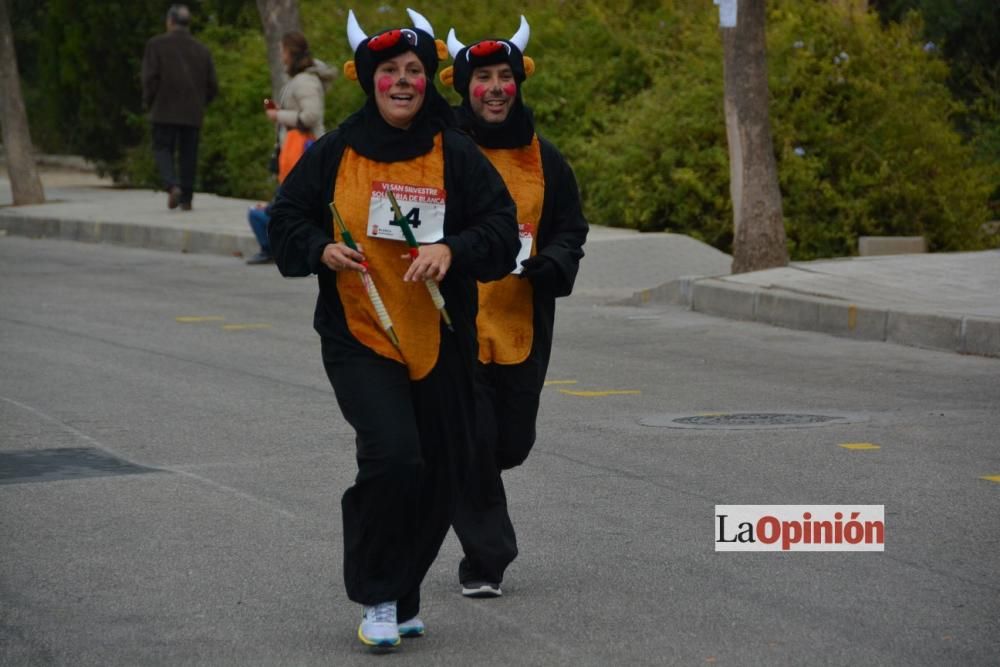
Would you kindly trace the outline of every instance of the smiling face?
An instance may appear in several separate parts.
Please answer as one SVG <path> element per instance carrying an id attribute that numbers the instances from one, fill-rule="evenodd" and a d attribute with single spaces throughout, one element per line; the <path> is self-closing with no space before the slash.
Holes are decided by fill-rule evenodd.
<path id="1" fill-rule="evenodd" d="M 377 107 L 383 119 L 391 126 L 402 129 L 407 129 L 421 108 L 424 100 L 427 83 L 423 64 L 414 52 L 408 51 L 379 64 L 374 73 L 374 95 Z"/>
<path id="2" fill-rule="evenodd" d="M 469 86 L 469 102 L 472 110 L 479 118 L 488 123 L 501 123 L 507 118 L 513 105 L 517 92 L 517 86 L 511 66 L 506 63 L 478 67 L 473 70 Z"/>

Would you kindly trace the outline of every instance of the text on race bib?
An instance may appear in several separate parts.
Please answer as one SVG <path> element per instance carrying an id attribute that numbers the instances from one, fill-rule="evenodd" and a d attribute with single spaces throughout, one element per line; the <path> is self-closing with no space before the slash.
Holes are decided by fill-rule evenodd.
<path id="1" fill-rule="evenodd" d="M 367 229 L 367 235 L 371 237 L 405 241 L 405 237 L 401 227 L 397 222 L 390 201 L 385 193 L 387 189 L 391 189 L 399 206 L 401 213 L 406 219 L 418 243 L 435 243 L 444 237 L 445 191 L 439 188 L 387 182 L 383 181 L 373 181 Z"/>

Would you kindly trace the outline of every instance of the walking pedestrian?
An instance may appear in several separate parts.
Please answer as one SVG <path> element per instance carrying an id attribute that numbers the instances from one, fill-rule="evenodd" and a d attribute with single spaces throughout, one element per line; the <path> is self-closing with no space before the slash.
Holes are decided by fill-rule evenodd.
<path id="1" fill-rule="evenodd" d="M 191 210 L 196 172 L 199 135 L 205 108 L 219 92 L 213 60 L 208 48 L 193 38 L 190 32 L 191 15 L 187 5 L 175 4 L 169 8 L 166 18 L 166 32 L 149 40 L 146 45 L 142 63 L 143 103 L 150 112 L 154 158 L 164 187 L 168 194 L 168 209 Z"/>
<path id="2" fill-rule="evenodd" d="M 278 183 L 283 182 L 300 157 L 325 131 L 323 119 L 325 92 L 335 77 L 335 72 L 319 59 L 312 57 L 305 35 L 297 30 L 284 34 L 281 40 L 281 60 L 290 79 L 282 88 L 276 103 L 268 99 L 265 103 L 265 114 L 276 127 L 276 151 L 278 156 L 275 165 Z M 270 204 L 264 206 L 256 205 L 248 211 L 248 221 L 260 245 L 260 251 L 247 260 L 247 264 L 259 265 L 273 262 L 267 231 Z"/>

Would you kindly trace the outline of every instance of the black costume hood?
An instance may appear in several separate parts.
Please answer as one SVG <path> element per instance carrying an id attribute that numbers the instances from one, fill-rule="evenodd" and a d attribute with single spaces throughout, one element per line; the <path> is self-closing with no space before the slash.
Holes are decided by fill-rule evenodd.
<path id="1" fill-rule="evenodd" d="M 530 35 L 530 27 L 522 14 L 519 29 L 510 39 L 491 38 L 482 40 L 466 46 L 458 40 L 453 28 L 449 31 L 447 48 L 455 63 L 441 72 L 440 79 L 447 85 L 451 85 L 462 98 L 462 105 L 456 109 L 460 126 L 472 135 L 479 144 L 488 148 L 513 148 L 529 144 L 534 134 L 533 116 L 531 110 L 523 104 L 521 85 L 534 71 L 534 61 L 523 53 Z M 488 123 L 479 118 L 472 110 L 469 100 L 469 89 L 473 72 L 476 68 L 503 63 L 510 65 L 517 87 L 517 94 L 510 112 L 502 123 Z"/>
<path id="2" fill-rule="evenodd" d="M 344 73 L 350 79 L 357 80 L 368 97 L 365 105 L 341 124 L 340 129 L 349 145 L 364 157 L 383 162 L 391 162 L 411 159 L 432 150 L 434 137 L 445 128 L 455 126 L 455 117 L 449 105 L 434 85 L 434 78 L 439 62 L 447 55 L 447 48 L 442 41 L 435 39 L 432 25 L 422 15 L 411 9 L 406 9 L 415 27 L 389 29 L 368 37 L 361 28 L 352 10 L 348 13 L 347 36 L 354 53 L 354 59 L 344 64 Z M 374 99 L 374 73 L 380 63 L 412 50 L 424 65 L 427 85 L 423 104 L 409 129 L 403 130 L 391 126 L 381 117 Z"/>

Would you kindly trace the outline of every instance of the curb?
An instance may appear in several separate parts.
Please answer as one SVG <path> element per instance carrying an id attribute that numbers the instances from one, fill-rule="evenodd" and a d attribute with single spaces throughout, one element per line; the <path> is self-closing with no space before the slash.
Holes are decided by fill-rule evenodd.
<path id="1" fill-rule="evenodd" d="M 126 223 L 27 216 L 4 212 L 0 217 L 0 233 L 38 239 L 43 238 L 89 243 L 97 243 L 163 251 L 231 256 L 252 256 L 258 249 L 257 243 L 251 234 L 239 234 L 178 228 L 156 227 Z"/>
<path id="2" fill-rule="evenodd" d="M 97 167 L 95 163 L 80 156 L 76 155 L 50 154 L 32 152 L 36 167 L 53 167 L 95 173 L 97 172 Z M 6 152 L 0 147 L 0 166 L 8 168 Z"/>
<path id="3" fill-rule="evenodd" d="M 855 303 L 832 298 L 801 294 L 784 290 L 729 283 L 725 279 L 687 276 L 658 287 L 640 291 L 624 302 L 629 305 L 645 305 L 653 303 L 684 305 L 696 312 L 788 328 L 824 333 L 853 339 L 888 342 L 903 345 L 982 356 L 1000 358 L 1000 319 L 957 315 L 951 316 L 909 311 Z"/>

